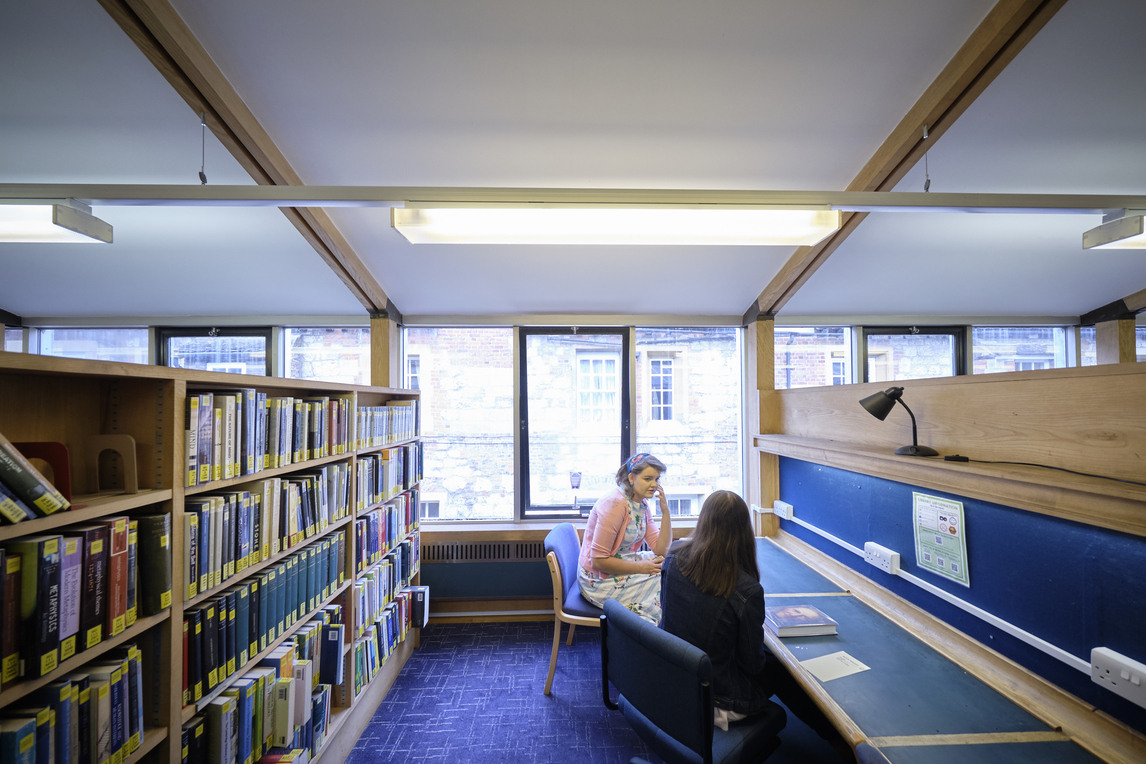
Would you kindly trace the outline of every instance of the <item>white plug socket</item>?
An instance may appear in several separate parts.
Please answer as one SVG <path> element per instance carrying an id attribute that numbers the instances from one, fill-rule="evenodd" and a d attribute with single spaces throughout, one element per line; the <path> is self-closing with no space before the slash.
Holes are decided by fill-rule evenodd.
<path id="1" fill-rule="evenodd" d="M 774 500 L 773 513 L 782 519 L 791 520 L 794 515 L 794 506 L 784 501 Z"/>
<path id="2" fill-rule="evenodd" d="M 866 542 L 864 546 L 864 556 L 866 561 L 887 573 L 894 575 L 898 573 L 900 568 L 900 557 L 899 553 L 889 549 L 875 542 Z"/>
<path id="3" fill-rule="evenodd" d="M 1096 683 L 1142 707 L 1146 707 L 1146 664 L 1134 660 L 1105 647 L 1098 647 L 1091 650 L 1091 678 Z"/>

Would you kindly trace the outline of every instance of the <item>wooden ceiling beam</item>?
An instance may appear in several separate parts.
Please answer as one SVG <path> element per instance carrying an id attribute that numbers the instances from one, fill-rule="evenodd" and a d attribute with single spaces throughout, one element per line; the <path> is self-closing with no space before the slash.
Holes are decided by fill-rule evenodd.
<path id="1" fill-rule="evenodd" d="M 167 0 L 99 0 L 102 6 L 198 116 L 202 115 L 212 132 L 256 182 L 262 185 L 303 185 L 301 179 L 264 129 Z M 361 303 L 367 312 L 397 312 L 382 288 L 324 210 L 316 208 L 282 208 L 283 213 Z"/>
<path id="2" fill-rule="evenodd" d="M 988 14 L 942 71 L 847 187 L 848 191 L 887 191 L 893 188 L 1064 4 L 1067 0 L 1000 0 Z M 866 213 L 845 214 L 841 230 L 817 245 L 798 248 L 763 291 L 745 315 L 775 315 L 866 217 Z"/>

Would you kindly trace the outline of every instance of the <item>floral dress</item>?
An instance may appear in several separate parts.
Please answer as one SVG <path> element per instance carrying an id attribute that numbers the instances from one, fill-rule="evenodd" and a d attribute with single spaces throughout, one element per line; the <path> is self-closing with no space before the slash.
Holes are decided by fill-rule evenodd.
<path id="1" fill-rule="evenodd" d="M 583 596 L 593 604 L 602 608 L 606 599 L 615 599 L 639 616 L 655 625 L 659 622 L 661 614 L 660 597 L 660 574 L 648 574 L 609 575 L 578 565 L 578 579 Z M 629 514 L 621 544 L 615 556 L 620 559 L 634 561 L 656 557 L 653 552 L 641 549 L 645 539 L 647 518 L 647 508 L 644 504 L 627 500 Z"/>

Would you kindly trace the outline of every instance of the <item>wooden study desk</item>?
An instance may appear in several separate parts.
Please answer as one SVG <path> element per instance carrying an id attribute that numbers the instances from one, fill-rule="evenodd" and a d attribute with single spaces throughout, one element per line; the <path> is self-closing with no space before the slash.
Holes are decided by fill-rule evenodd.
<path id="1" fill-rule="evenodd" d="M 922 763 L 930 764 L 1038 762 L 1042 764 L 1094 764 L 1102 761 L 1058 729 L 1052 728 L 921 640 L 768 539 L 757 539 L 757 559 L 768 605 L 812 603 L 839 622 L 838 635 L 779 638 L 765 628 L 765 640 L 772 651 L 781 658 L 853 746 L 864 740 L 879 748 L 893 764 Z M 869 669 L 822 682 L 803 667 L 800 662 L 842 651 Z"/>

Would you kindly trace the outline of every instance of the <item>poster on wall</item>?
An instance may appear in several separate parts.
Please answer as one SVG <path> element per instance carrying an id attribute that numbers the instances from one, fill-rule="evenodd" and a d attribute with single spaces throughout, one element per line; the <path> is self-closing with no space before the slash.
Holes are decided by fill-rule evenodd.
<path id="1" fill-rule="evenodd" d="M 913 491 L 913 506 L 916 554 L 916 563 L 920 567 L 969 587 L 969 572 L 967 564 L 965 519 L 962 502 L 954 501 Z"/>

